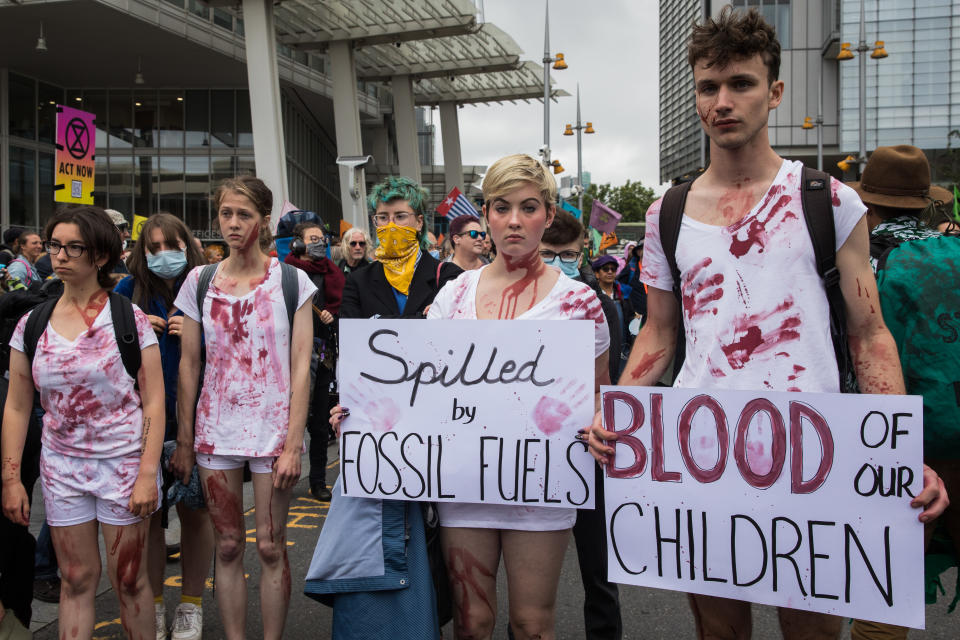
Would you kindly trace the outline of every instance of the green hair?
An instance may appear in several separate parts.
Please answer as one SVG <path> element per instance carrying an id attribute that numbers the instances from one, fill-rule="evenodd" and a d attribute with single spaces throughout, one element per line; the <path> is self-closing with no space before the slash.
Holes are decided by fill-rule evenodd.
<path id="1" fill-rule="evenodd" d="M 369 214 L 375 213 L 377 206 L 380 202 L 387 203 L 398 199 L 407 201 L 415 213 L 419 215 L 425 215 L 426 204 L 429 197 L 429 192 L 412 179 L 401 176 L 389 176 L 374 186 L 368 200 Z"/>
<path id="2" fill-rule="evenodd" d="M 369 214 L 373 215 L 376 211 L 377 205 L 382 202 L 386 203 L 396 200 L 403 200 L 409 203 L 413 213 L 424 217 L 424 223 L 418 235 L 422 249 L 427 246 L 426 231 L 426 207 L 430 192 L 415 181 L 405 176 L 388 176 L 374 186 L 367 200 Z"/>

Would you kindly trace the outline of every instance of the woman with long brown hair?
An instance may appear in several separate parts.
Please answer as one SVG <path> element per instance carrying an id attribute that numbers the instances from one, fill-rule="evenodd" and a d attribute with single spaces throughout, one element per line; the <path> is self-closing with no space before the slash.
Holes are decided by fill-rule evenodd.
<path id="1" fill-rule="evenodd" d="M 164 379 L 166 407 L 166 423 L 164 433 L 164 454 L 161 459 L 165 488 L 176 480 L 166 467 L 176 439 L 177 431 L 176 407 L 178 370 L 180 359 L 180 336 L 184 316 L 173 304 L 188 271 L 205 263 L 190 231 L 182 221 L 169 213 L 157 213 L 147 219 L 127 261 L 130 274 L 118 283 L 114 291 L 129 298 L 147 314 L 159 342 Z M 202 630 L 202 595 L 213 552 L 213 533 L 195 469 L 188 485 L 172 487 L 181 527 L 181 558 L 183 580 L 180 600 L 174 616 L 173 634 L 176 640 L 200 639 Z M 163 582 L 166 560 L 163 521 L 171 502 L 164 499 L 162 509 L 151 517 L 148 558 L 148 572 L 154 595 L 154 607 L 157 638 L 166 638 L 166 612 L 163 600 Z"/>

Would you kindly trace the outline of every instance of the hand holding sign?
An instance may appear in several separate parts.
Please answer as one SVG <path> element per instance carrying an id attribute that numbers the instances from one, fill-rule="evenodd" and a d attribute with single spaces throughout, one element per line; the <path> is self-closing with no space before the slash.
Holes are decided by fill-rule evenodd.
<path id="1" fill-rule="evenodd" d="M 631 387 L 602 389 L 602 416 L 605 429 L 591 429 L 591 445 L 597 455 L 607 457 L 605 491 L 611 580 L 919 627 L 923 626 L 923 529 L 907 501 L 921 494 L 922 402 L 918 397 L 725 391 Z"/>
<path id="2" fill-rule="evenodd" d="M 353 408 L 353 416 L 341 431 L 342 489 L 345 496 L 583 508 L 593 503 L 593 463 L 583 443 L 574 438 L 593 410 L 593 325 L 592 321 L 511 322 L 507 331 L 503 321 L 418 321 L 346 320 L 341 322 L 341 352 L 354 355 L 341 361 L 341 400 Z M 330 421 L 336 427 L 342 423 L 343 413 L 335 408 Z"/>

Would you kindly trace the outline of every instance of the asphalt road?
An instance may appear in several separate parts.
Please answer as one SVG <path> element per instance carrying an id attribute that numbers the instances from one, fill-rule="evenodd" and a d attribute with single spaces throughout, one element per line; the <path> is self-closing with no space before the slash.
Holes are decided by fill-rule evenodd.
<path id="1" fill-rule="evenodd" d="M 328 505 L 310 498 L 305 469 L 304 478 L 295 489 L 288 519 L 288 550 L 293 578 L 293 591 L 285 634 L 285 638 L 314 640 L 328 637 L 331 626 L 331 610 L 301 594 L 303 581 Z M 627 586 L 620 589 L 625 639 L 646 639 L 694 638 L 694 627 L 685 594 Z M 571 541 L 565 561 L 558 598 L 557 638 L 584 638 L 582 610 L 583 597 L 575 551 Z M 245 485 L 244 501 L 249 536 L 245 559 L 249 590 L 247 624 L 247 638 L 262 637 L 259 609 L 259 570 L 254 541 L 253 497 L 250 483 Z M 927 607 L 927 631 L 912 631 L 909 638 L 928 640 L 955 640 L 960 637 L 960 613 L 950 615 L 946 613 L 948 598 L 941 597 L 939 603 Z M 95 638 L 123 638 L 117 600 L 105 577 L 97 590 Z M 34 639 L 57 639 L 57 605 L 34 602 Z M 754 639 L 780 638 L 775 611 L 768 607 L 754 606 Z M 210 580 L 204 596 L 204 637 L 214 639 L 223 638 L 223 632 Z M 168 564 L 165 594 L 169 619 L 179 599 L 179 564 Z M 494 638 L 506 638 L 506 587 L 501 569 L 498 593 L 498 621 Z M 36 533 L 44 516 L 38 488 L 31 529 Z M 336 444 L 330 448 L 331 467 L 327 474 L 331 485 L 337 472 Z M 955 585 L 956 573 L 951 572 L 944 584 Z M 444 638 L 453 638 L 449 625 L 444 631 Z M 175 534 L 178 524 L 174 521 L 172 530 Z M 845 630 L 843 638 L 849 638 L 849 632 Z"/>

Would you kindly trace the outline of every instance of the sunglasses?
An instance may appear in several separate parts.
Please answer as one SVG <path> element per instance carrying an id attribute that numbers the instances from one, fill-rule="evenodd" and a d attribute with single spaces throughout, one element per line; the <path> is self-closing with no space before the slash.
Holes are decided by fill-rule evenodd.
<path id="1" fill-rule="evenodd" d="M 483 231 L 474 230 L 470 230 L 456 235 L 469 235 L 470 238 L 474 240 L 478 238 L 485 239 L 487 235 L 487 232 Z"/>
<path id="2" fill-rule="evenodd" d="M 354 247 L 358 246 L 363 247 L 367 246 L 365 241 L 352 241 L 348 243 L 350 246 Z"/>
<path id="3" fill-rule="evenodd" d="M 617 266 L 612 264 L 608 264 L 601 267 L 600 267 L 599 271 L 606 272 L 614 272 L 617 270 Z"/>

